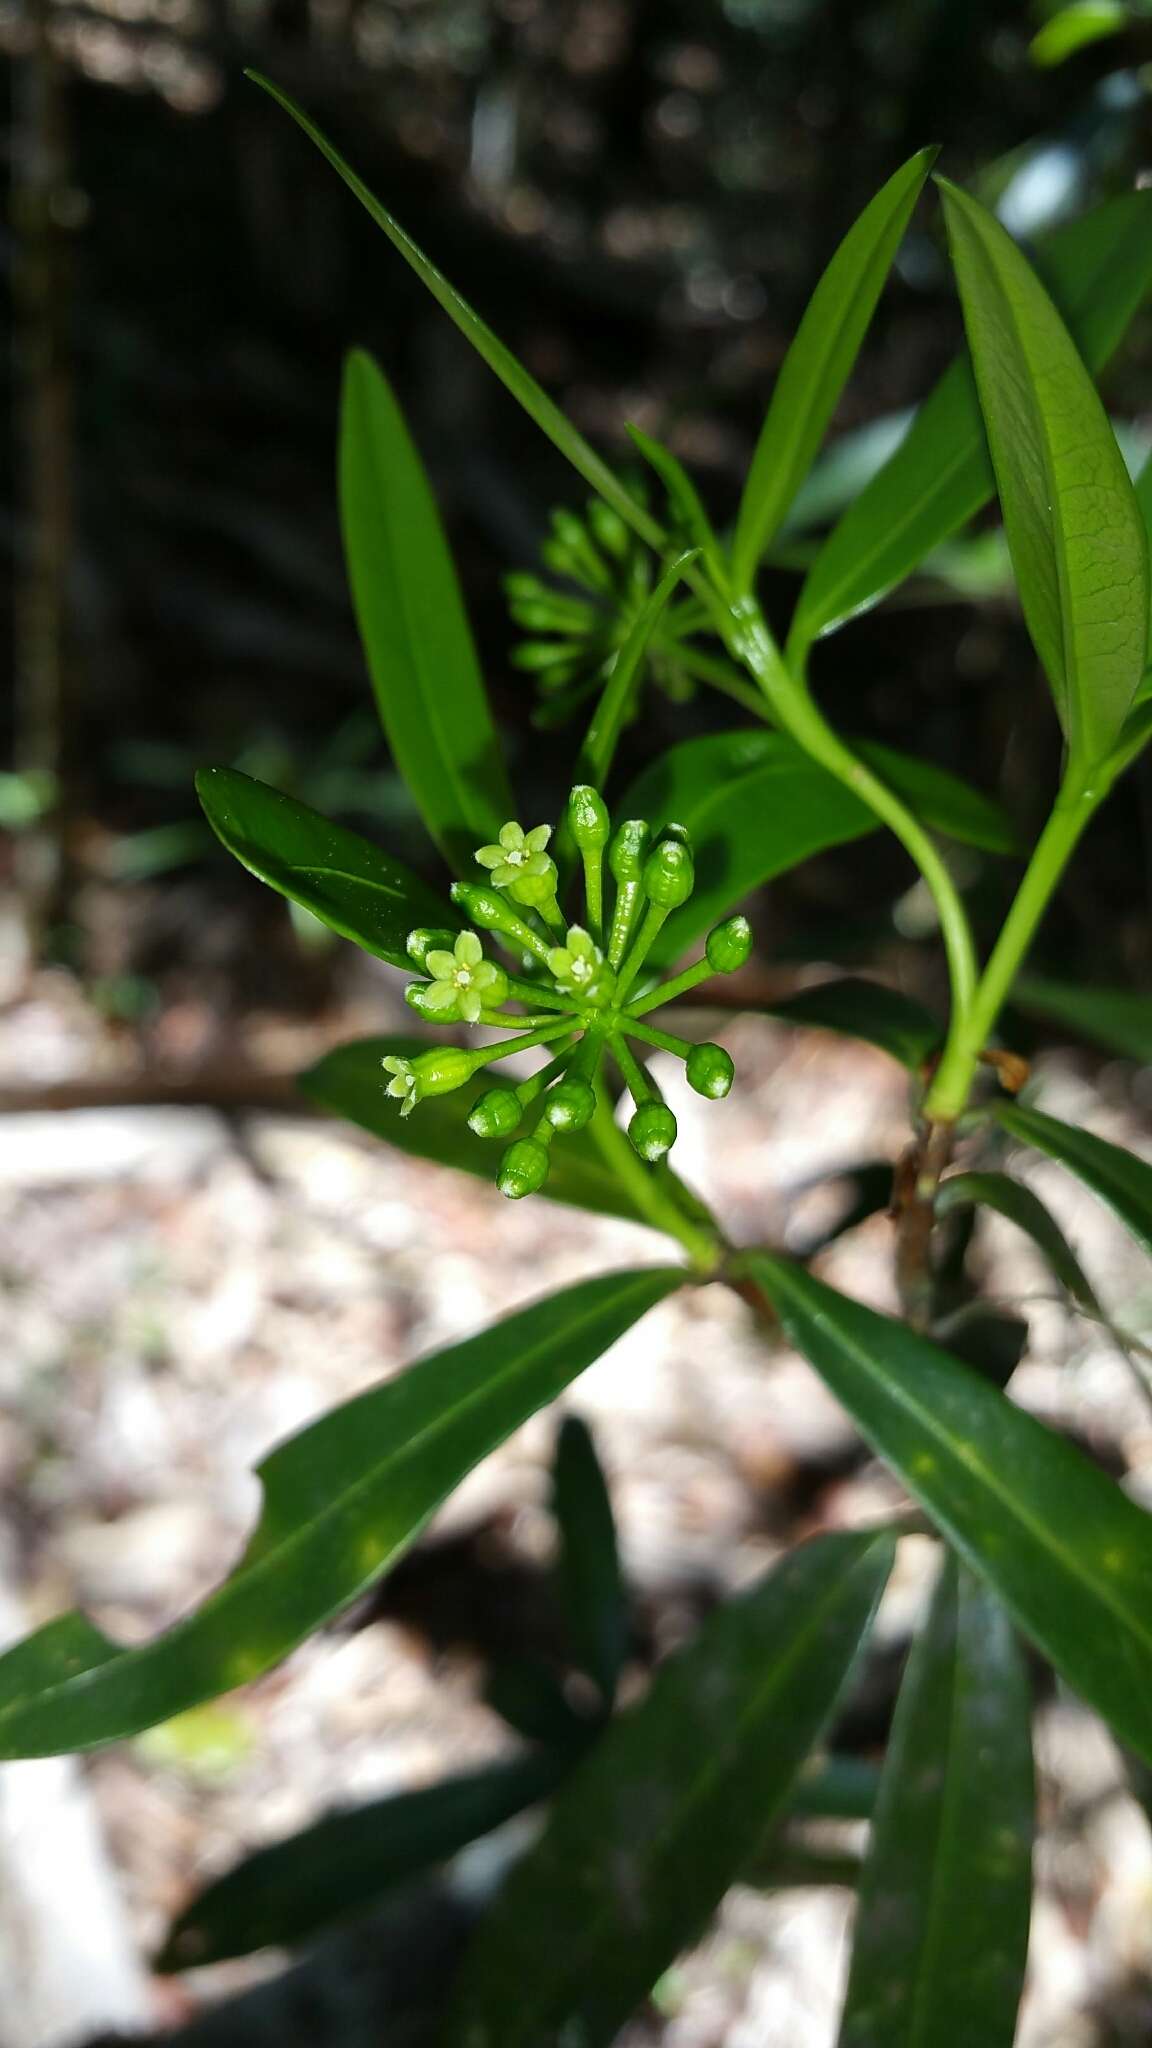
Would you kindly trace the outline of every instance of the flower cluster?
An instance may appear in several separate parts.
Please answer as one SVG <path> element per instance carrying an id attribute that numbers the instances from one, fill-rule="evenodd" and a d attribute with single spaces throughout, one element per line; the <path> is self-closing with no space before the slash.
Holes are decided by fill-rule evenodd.
<path id="1" fill-rule="evenodd" d="M 557 900 L 560 880 L 546 825 L 527 832 L 511 821 L 475 857 L 490 879 L 485 883 L 456 883 L 451 894 L 472 925 L 500 941 L 513 963 L 511 971 L 485 958 L 478 930 L 412 932 L 408 954 L 426 977 L 405 989 L 408 1005 L 429 1022 L 481 1024 L 513 1031 L 513 1037 L 482 1048 L 437 1047 L 411 1058 L 386 1057 L 387 1090 L 407 1116 L 422 1099 L 457 1090 L 487 1065 L 528 1048 L 549 1047 L 551 1059 L 525 1082 L 493 1085 L 474 1099 L 467 1124 L 479 1137 L 511 1139 L 500 1161 L 496 1185 L 513 1199 L 537 1191 L 547 1178 L 551 1145 L 558 1134 L 582 1130 L 597 1110 L 596 1082 L 605 1056 L 615 1064 L 634 1105 L 627 1132 L 640 1159 L 655 1164 L 667 1154 L 676 1138 L 676 1119 L 632 1046 L 664 1050 L 684 1060 L 689 1083 L 700 1095 L 717 1100 L 729 1094 L 734 1063 L 718 1044 L 691 1044 L 648 1021 L 655 1010 L 714 974 L 734 972 L 751 951 L 751 927 L 738 915 L 710 931 L 702 958 L 666 981 L 652 985 L 644 967 L 667 917 L 689 899 L 695 883 L 689 834 L 672 824 L 655 836 L 643 820 L 625 820 L 613 834 L 608 812 L 598 791 L 584 784 L 571 791 L 567 812 L 567 839 L 583 866 L 584 922 L 568 923 Z M 528 1133 L 515 1135 L 531 1111 Z"/>
<path id="2" fill-rule="evenodd" d="M 561 723 L 587 697 L 603 687 L 618 652 L 652 589 L 653 559 L 613 508 L 593 497 L 583 518 L 569 509 L 556 509 L 551 516 L 551 532 L 541 551 L 545 565 L 569 587 L 563 591 L 530 573 L 514 572 L 506 578 L 505 587 L 513 620 L 527 634 L 511 654 L 515 665 L 535 673 L 541 704 L 538 723 Z M 646 658 L 653 680 L 676 702 L 692 696 L 695 685 L 681 657 L 681 634 L 699 629 L 698 607 L 689 599 L 670 607 L 650 643 Z"/>

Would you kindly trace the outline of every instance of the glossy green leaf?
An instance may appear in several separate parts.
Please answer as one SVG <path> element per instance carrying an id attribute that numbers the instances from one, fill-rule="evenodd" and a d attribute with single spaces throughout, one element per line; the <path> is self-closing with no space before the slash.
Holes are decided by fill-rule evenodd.
<path id="1" fill-rule="evenodd" d="M 658 1977 L 692 1938 L 762 1842 L 844 1687 L 891 1563 L 890 1540 L 873 1534 L 822 1536 L 791 1552 L 767 1578 L 714 1612 L 690 1646 L 662 1665 L 644 1702 L 615 1721 L 555 1799 L 542 1837 L 515 1869 L 465 1960 L 450 2040 L 461 2048 L 556 2048 L 571 2038 L 585 2048 L 605 2048 Z"/>
<path id="2" fill-rule="evenodd" d="M 245 74 L 277 101 L 311 140 L 447 314 L 534 421 L 583 478 L 607 502 L 615 508 L 639 537 L 658 549 L 666 540 L 662 529 L 635 500 L 523 366 L 379 202 L 306 113 L 287 93 L 253 69 Z"/>
<path id="3" fill-rule="evenodd" d="M 995 1103 L 996 1118 L 1011 1135 L 1065 1165 L 1110 1206 L 1144 1248 L 1152 1253 L 1152 1165 L 1129 1151 L 1014 1100 Z"/>
<path id="4" fill-rule="evenodd" d="M 695 485 L 677 456 L 669 449 L 634 425 L 629 423 L 627 430 L 631 440 L 662 482 L 683 544 L 699 551 L 707 563 L 717 586 L 722 589 L 727 581 L 723 552 Z"/>
<path id="5" fill-rule="evenodd" d="M 1031 1748 L 1029 1679 L 1010 1623 L 999 1601 L 951 1559 L 946 1558 L 927 1619 L 914 1644 L 898 1698 L 868 1855 L 858 1886 L 859 1905 L 838 2048 L 1012 2048 L 1026 1962 L 1031 1900 L 1035 1792 Z"/>
<path id="6" fill-rule="evenodd" d="M 874 1811 L 880 1775 L 875 1763 L 854 1756 L 831 1754 L 809 1759 L 796 1781 L 789 1803 L 788 1814 L 803 1818 L 870 1819 Z"/>
<path id="7" fill-rule="evenodd" d="M 214 768 L 198 772 L 196 790 L 211 826 L 229 852 L 261 880 L 366 951 L 411 972 L 406 946 L 407 936 L 416 926 L 459 927 L 459 912 L 410 871 L 368 841 L 273 788 L 230 769 Z"/>
<path id="8" fill-rule="evenodd" d="M 875 815 L 847 788 L 812 761 L 787 734 L 757 728 L 710 735 L 676 745 L 644 771 L 621 800 L 621 814 L 682 823 L 692 834 L 696 859 L 696 889 L 688 904 L 669 918 L 653 952 L 657 962 L 673 959 L 697 936 L 756 887 L 823 850 L 879 829 Z M 932 826 L 985 844 L 1009 831 L 996 805 L 946 772 L 889 749 L 862 742 L 858 750 Z"/>
<path id="9" fill-rule="evenodd" d="M 571 1757 L 559 1752 L 533 1752 L 414 1791 L 394 1794 L 324 1818 L 295 1834 L 256 1851 L 204 1888 L 174 1923 L 154 1967 L 165 1974 L 213 1964 L 270 1946 L 287 1947 L 306 1940 L 335 1923 L 370 1910 L 387 1891 L 443 1862 L 552 1792 L 570 1766 Z"/>
<path id="10" fill-rule="evenodd" d="M 779 530 L 800 487 L 808 473 L 856 359 L 893 260 L 937 152 L 928 148 L 917 153 L 889 179 L 848 231 L 818 283 L 782 364 L 756 447 L 739 508 L 732 550 L 732 574 L 738 592 L 750 588 L 764 550 Z"/>
<path id="11" fill-rule="evenodd" d="M 748 1253 L 742 1268 L 762 1288 L 791 1342 L 807 1357 L 871 1443 L 956 1549 L 994 1590 L 1071 1686 L 1102 1714 L 1121 1740 L 1152 1759 L 1152 1518 L 1074 1447 L 1015 1406 L 995 1387 L 919 1333 L 846 1297 L 774 1254 Z"/>
<path id="12" fill-rule="evenodd" d="M 1062 981 L 1031 975 L 1018 979 L 1012 986 L 1011 1005 L 1025 1012 L 1052 1021 L 1091 1042 L 1127 1058 L 1152 1064 L 1152 993 L 1136 994 L 1130 991 Z"/>
<path id="13" fill-rule="evenodd" d="M 833 1031 L 874 1044 L 915 1072 L 939 1046 L 942 1036 L 941 1025 L 916 1001 L 879 983 L 851 976 L 811 987 L 781 1001 L 764 1006 L 766 1013 L 786 1022 Z"/>
<path id="14" fill-rule="evenodd" d="M 594 1680 L 606 1705 L 611 1707 L 629 1647 L 630 1626 L 627 1594 L 621 1571 L 612 1506 L 591 1433 L 581 1418 L 571 1414 L 564 1420 L 558 1439 L 553 1476 L 552 1506 L 560 1537 L 557 1574 L 562 1607 L 570 1642 L 583 1670 Z"/>
<path id="15" fill-rule="evenodd" d="M 1086 770 L 1103 760 L 1120 731 L 1144 673 L 1149 619 L 1148 540 L 1128 472 L 1105 410 L 1069 332 L 1024 255 L 991 214 L 968 194 L 940 180 L 951 248 L 1009 544 L 1025 618 L 1045 670 L 1073 761 Z"/>
<path id="16" fill-rule="evenodd" d="M 514 808 L 459 587 L 433 495 L 398 404 L 384 376 L 369 356 L 357 350 L 347 360 L 342 395 L 339 462 L 341 515 L 349 580 L 374 693 L 390 751 L 432 837 L 457 871 L 472 874 L 475 846 L 492 841 Z"/>
<path id="17" fill-rule="evenodd" d="M 993 495 L 995 483 L 969 358 L 955 361 L 918 411 L 911 427 L 887 462 L 846 511 L 822 549 L 800 594 L 790 645 L 799 657 L 816 640 L 879 601 L 923 562 L 928 554 L 977 514 Z M 1152 283 L 1152 192 L 1136 192 L 1111 201 L 1046 236 L 1037 249 L 1037 265 L 1067 322 L 1088 368 L 1097 375 L 1111 356 Z"/>
<path id="18" fill-rule="evenodd" d="M 0 1658 L 0 1757 L 13 1758 L 84 1749 L 131 1735 L 257 1677 L 374 1582 L 417 1536 L 431 1515 L 473 1467 L 684 1280 L 680 1270 L 620 1271 L 561 1291 L 416 1364 L 394 1379 L 339 1406 L 274 1451 L 259 1470 L 265 1500 L 260 1521 L 235 1572 L 204 1604 L 156 1639 L 128 1648 L 111 1641 L 78 1613 L 58 1619 Z"/>
<path id="19" fill-rule="evenodd" d="M 1038 67 L 1048 68 L 1060 65 L 1083 48 L 1121 32 L 1129 25 L 1129 9 L 1119 0 L 1071 0 L 1071 4 L 1060 7 L 1035 35 L 1029 46 L 1029 56 Z"/>
<path id="20" fill-rule="evenodd" d="M 991 1208 L 1031 1237 L 1062 1286 L 1079 1305 L 1092 1315 L 1100 1314 L 1100 1304 L 1065 1235 L 1045 1204 L 1026 1186 L 1001 1172 L 970 1170 L 950 1174 L 941 1182 L 936 1201 L 937 1214 L 946 1215 L 962 1208 Z"/>
<path id="21" fill-rule="evenodd" d="M 390 1054 L 406 1057 L 427 1047 L 429 1041 L 403 1035 L 353 1041 L 335 1049 L 298 1078 L 302 1091 L 320 1107 L 355 1123 L 404 1153 L 458 1169 L 493 1184 L 501 1146 L 477 1137 L 467 1127 L 467 1114 L 476 1097 L 492 1084 L 492 1070 L 484 1069 L 462 1088 L 446 1096 L 425 1098 L 413 1115 L 404 1118 L 382 1085 L 382 1059 Z M 626 1188 L 606 1162 L 589 1131 L 568 1135 L 552 1149 L 550 1173 L 540 1193 L 548 1199 L 642 1223 L 648 1221 L 630 1201 Z"/>

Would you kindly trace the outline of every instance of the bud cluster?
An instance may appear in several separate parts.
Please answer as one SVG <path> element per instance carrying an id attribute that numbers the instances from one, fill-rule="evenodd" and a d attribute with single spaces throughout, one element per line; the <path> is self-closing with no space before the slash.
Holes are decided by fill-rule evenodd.
<path id="1" fill-rule="evenodd" d="M 653 559 L 613 508 L 597 497 L 589 500 L 584 516 L 565 508 L 554 510 L 541 554 L 546 567 L 568 587 L 562 589 L 530 573 L 514 572 L 504 581 L 511 616 L 525 636 L 511 653 L 514 664 L 535 674 L 545 722 L 561 722 L 587 697 L 602 688 L 618 652 L 652 589 Z M 671 608 L 649 645 L 646 658 L 654 681 L 676 702 L 691 696 L 695 685 L 680 658 L 676 607 Z M 643 497 L 642 485 L 632 482 L 633 495 Z"/>
<path id="2" fill-rule="evenodd" d="M 583 1129 L 597 1110 L 597 1080 L 605 1057 L 614 1064 L 633 1102 L 628 1135 L 639 1158 L 654 1164 L 666 1156 L 677 1136 L 676 1119 L 633 1047 L 663 1049 L 684 1061 L 689 1085 L 705 1098 L 722 1099 L 732 1087 L 733 1062 L 722 1046 L 690 1043 L 651 1024 L 651 1013 L 714 974 L 735 972 L 749 957 L 753 938 L 746 918 L 732 916 L 709 932 L 702 958 L 670 979 L 651 987 L 642 973 L 665 920 L 693 894 L 694 864 L 688 832 L 672 823 L 655 835 L 643 820 L 626 820 L 614 830 L 598 791 L 581 784 L 568 797 L 567 829 L 583 870 L 584 922 L 569 923 L 558 905 L 558 868 L 548 852 L 551 828 L 504 824 L 496 841 L 475 854 L 487 880 L 455 884 L 452 897 L 474 927 L 461 932 L 418 930 L 409 935 L 408 955 L 427 977 L 404 991 L 410 1007 L 429 1022 L 482 1024 L 513 1032 L 514 1036 L 481 1048 L 437 1047 L 411 1058 L 387 1057 L 388 1091 L 407 1116 L 422 1099 L 456 1090 L 482 1069 L 519 1051 L 547 1046 L 551 1059 L 525 1082 L 491 1085 L 473 1101 L 467 1124 L 478 1137 L 509 1140 L 495 1176 L 502 1193 L 514 1199 L 536 1191 L 546 1180 L 555 1137 Z M 493 935 L 510 959 L 510 969 L 485 958 L 480 932 Z"/>

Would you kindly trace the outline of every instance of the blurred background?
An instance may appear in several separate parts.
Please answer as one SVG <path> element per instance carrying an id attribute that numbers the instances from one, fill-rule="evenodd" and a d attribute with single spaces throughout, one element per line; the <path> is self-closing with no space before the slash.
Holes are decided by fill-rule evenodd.
<path id="1" fill-rule="evenodd" d="M 9 310 L 0 553 L 12 679 L 0 724 L 0 1296 L 12 1337 L 0 1373 L 0 1627 L 10 1633 L 78 1598 L 122 1635 L 158 1627 L 226 1570 L 254 1510 L 250 1466 L 275 1437 L 409 1357 L 554 1282 L 654 1248 L 634 1231 L 556 1210 L 511 1216 L 491 1193 L 302 1117 L 290 1077 L 332 1042 L 406 1022 L 396 978 L 297 920 L 217 850 L 195 807 L 193 770 L 231 762 L 358 826 L 434 877 L 437 864 L 379 738 L 343 577 L 333 469 L 339 370 L 349 345 L 371 348 L 393 380 L 438 489 L 526 824 L 553 814 L 576 744 L 516 662 L 502 579 L 534 564 L 551 508 L 584 494 L 288 119 L 242 75 L 254 65 L 292 92 L 600 449 L 627 463 L 629 421 L 669 442 L 722 522 L 733 510 L 770 386 L 809 293 L 843 231 L 895 166 L 925 142 L 1025 240 L 1152 175 L 1152 10 L 1141 0 L 1040 7 L 994 0 L 65 0 L 0 0 L 8 202 L 0 265 Z M 548 1546 L 540 1499 L 552 1425 L 540 1422 L 467 1488 L 438 1543 L 364 1625 L 307 1649 L 239 1702 L 78 1769 L 19 1766 L 0 1805 L 0 1884 L 46 1932 L 39 1961 L 0 1923 L 0 2048 L 60 2048 L 108 2030 L 176 2024 L 247 1979 L 158 1987 L 144 1961 L 199 1874 L 345 1796 L 425 1779 L 500 1742 L 476 1692 L 486 1644 L 458 1620 L 478 1581 L 527 1574 Z M 655 1642 L 814 1514 L 851 1519 L 877 1475 L 838 1463 L 849 1432 L 797 1365 L 764 1372 L 736 1310 L 704 1300 L 662 1312 L 587 1396 L 619 1495 L 626 1548 Z M 1029 830 L 1049 802 L 1059 741 L 989 519 L 892 601 L 817 649 L 813 680 L 834 717 L 970 775 Z M 821 1229 L 796 1192 L 898 1151 L 906 1119 L 900 1075 L 868 1049 L 743 1021 L 730 1027 L 748 1089 L 719 1146 L 685 1115 L 698 1178 L 740 1234 Z M 1116 1822 L 1105 1757 L 1088 1786 L 1052 1776 L 1052 1859 L 1030 2048 L 1148 2040 L 1152 1857 L 1136 1811 Z M 635 2035 L 681 2048 L 827 2044 L 844 1901 L 746 1902 Z M 881 457 L 959 343 L 960 318 L 931 205 L 904 246 L 820 470 L 764 583 L 770 613 L 782 620 L 814 539 Z M 875 841 L 808 863 L 755 908 L 768 981 L 782 994 L 815 962 L 886 970 L 929 1000 L 938 995 L 936 946 L 898 848 Z M 1128 989 L 1152 988 L 1152 779 L 1134 770 L 1092 832 L 1046 929 L 1038 964 Z M 1095 1339 L 1043 1302 L 1029 1307 L 1031 1396 L 1137 1471 L 1152 1464 L 1148 1430 Z M 1048 1059 L 1054 1102 L 1139 1147 L 1152 1105 L 1149 1054 L 1118 1060 L 1018 1020 L 1020 1047 Z M 1152 319 L 1139 317 L 1108 376 L 1107 398 L 1135 462 L 1151 443 Z M 652 751 L 741 715 L 720 700 L 654 690 L 624 749 L 622 782 Z M 842 1251 L 842 1283 L 885 1301 L 887 1238 L 879 1216 Z M 1064 1205 L 1139 1324 L 1152 1300 L 1108 1232 Z M 76 1931 L 66 1869 L 103 1932 L 71 1974 L 42 1967 Z M 971 901 L 991 926 L 1012 875 L 970 853 Z M 27 1821 L 57 1803 L 60 1845 L 37 1877 Z M 989 1280 L 1023 1299 L 1022 1256 L 991 1234 Z"/>

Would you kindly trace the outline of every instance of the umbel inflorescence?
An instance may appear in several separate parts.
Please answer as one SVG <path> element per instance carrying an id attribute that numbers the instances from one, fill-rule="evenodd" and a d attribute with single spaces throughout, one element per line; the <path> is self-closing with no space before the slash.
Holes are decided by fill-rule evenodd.
<path id="1" fill-rule="evenodd" d="M 537 1191 L 547 1177 L 554 1138 L 586 1127 L 597 1109 L 597 1080 L 605 1057 L 614 1063 L 635 1106 L 627 1131 L 637 1155 L 651 1164 L 665 1158 L 677 1136 L 676 1118 L 631 1045 L 664 1050 L 685 1061 L 688 1082 L 700 1095 L 717 1100 L 729 1094 L 734 1072 L 730 1055 L 716 1043 L 691 1044 L 648 1021 L 661 1006 L 714 974 L 735 971 L 749 958 L 752 934 L 746 919 L 732 916 L 709 932 L 702 959 L 653 988 L 644 977 L 645 964 L 667 917 L 689 899 L 695 883 L 689 834 L 673 824 L 654 837 L 644 820 L 627 820 L 613 834 L 608 811 L 597 790 L 581 784 L 569 794 L 567 832 L 583 866 L 584 921 L 568 923 L 558 903 L 559 873 L 548 849 L 552 829 L 509 823 L 475 855 L 489 880 L 454 885 L 452 896 L 475 927 L 501 941 L 517 972 L 486 959 L 478 931 L 415 930 L 408 938 L 409 956 L 427 977 L 405 989 L 407 1003 L 427 1022 L 496 1026 L 516 1035 L 483 1048 L 438 1047 L 410 1058 L 387 1056 L 388 1091 L 407 1116 L 423 1098 L 452 1092 L 489 1064 L 530 1048 L 550 1047 L 550 1062 L 524 1082 L 493 1085 L 473 1103 L 467 1124 L 479 1137 L 512 1139 L 500 1161 L 496 1185 L 512 1199 Z M 529 1130 L 514 1137 L 530 1114 Z"/>

